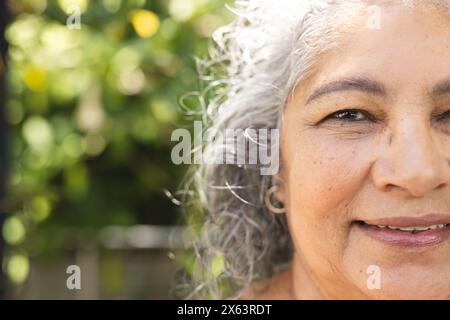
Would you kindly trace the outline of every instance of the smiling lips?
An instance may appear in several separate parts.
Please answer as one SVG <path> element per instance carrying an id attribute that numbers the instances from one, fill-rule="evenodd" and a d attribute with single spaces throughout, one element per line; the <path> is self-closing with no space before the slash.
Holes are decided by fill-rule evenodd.
<path id="1" fill-rule="evenodd" d="M 449 238 L 450 234 L 450 215 L 431 214 L 417 218 L 407 217 L 402 217 L 356 221 L 356 226 L 364 231 L 370 237 L 389 245 L 409 247 L 418 247 L 435 245 L 443 242 Z"/>

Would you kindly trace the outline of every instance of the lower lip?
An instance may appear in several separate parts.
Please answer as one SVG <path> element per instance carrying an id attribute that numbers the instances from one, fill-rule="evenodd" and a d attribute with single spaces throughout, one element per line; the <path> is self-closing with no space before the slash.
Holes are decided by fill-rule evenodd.
<path id="1" fill-rule="evenodd" d="M 450 231 L 449 227 L 442 228 L 414 233 L 395 230 L 368 225 L 356 224 L 357 227 L 363 231 L 370 237 L 383 243 L 394 246 L 409 247 L 420 247 L 437 245 L 448 239 L 450 235 Z"/>

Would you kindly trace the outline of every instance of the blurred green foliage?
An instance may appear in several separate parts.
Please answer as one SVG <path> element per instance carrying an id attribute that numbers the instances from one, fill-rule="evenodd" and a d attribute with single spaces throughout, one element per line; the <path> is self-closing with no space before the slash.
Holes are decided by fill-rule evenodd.
<path id="1" fill-rule="evenodd" d="M 54 255 L 71 245 L 86 246 L 95 241 L 98 231 L 106 225 L 171 224 L 177 221 L 178 210 L 162 192 L 163 188 L 175 190 L 186 168 L 173 165 L 170 159 L 170 150 L 173 144 L 170 140 L 171 131 L 185 124 L 178 107 L 178 99 L 183 94 L 198 87 L 194 56 L 205 56 L 211 31 L 227 22 L 230 13 L 224 8 L 224 0 L 47 0 L 18 0 L 8 2 L 12 16 L 6 35 L 9 42 L 7 119 L 9 123 L 10 173 L 8 210 L 10 215 L 2 231 L 9 248 L 6 270 L 12 282 L 20 284 L 28 277 L 30 256 Z M 79 29 L 73 16 L 78 10 L 81 15 Z"/>

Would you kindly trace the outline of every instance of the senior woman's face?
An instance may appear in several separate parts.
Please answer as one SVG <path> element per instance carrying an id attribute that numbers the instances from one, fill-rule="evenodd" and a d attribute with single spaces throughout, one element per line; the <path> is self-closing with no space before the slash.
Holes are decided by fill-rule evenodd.
<path id="1" fill-rule="evenodd" d="M 281 149 L 283 162 L 281 190 L 279 196 L 286 206 L 290 230 L 296 249 L 293 266 L 295 293 L 300 297 L 362 298 L 367 297 L 396 298 L 450 298 L 450 217 L 450 16 L 441 9 L 429 6 L 412 9 L 400 5 L 381 8 L 381 29 L 369 30 L 363 18 L 358 28 L 346 37 L 343 45 L 322 57 L 313 74 L 297 88 L 286 106 L 282 131 Z M 368 286 L 369 272 L 380 268 L 380 288 Z"/>

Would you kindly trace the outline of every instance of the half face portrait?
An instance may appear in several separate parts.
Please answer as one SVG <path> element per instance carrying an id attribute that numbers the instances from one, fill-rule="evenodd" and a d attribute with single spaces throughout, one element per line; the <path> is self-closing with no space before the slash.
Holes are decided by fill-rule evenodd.
<path id="1" fill-rule="evenodd" d="M 190 275 L 186 298 L 275 299 L 450 299 L 450 1 L 393 1 L 314 0 L 292 1 L 248 0 L 235 3 L 230 8 L 235 16 L 231 23 L 214 31 L 209 59 L 202 63 L 212 71 L 207 76 L 209 98 L 203 113 L 203 123 L 208 132 L 223 132 L 220 139 L 206 135 L 202 145 L 204 162 L 194 167 L 187 181 L 194 197 L 193 208 L 185 210 L 188 221 L 193 227 L 192 245 L 195 259 Z M 268 154 L 272 162 L 262 161 Z M 224 134 L 231 129 L 236 135 Z M 277 170 L 261 170 L 269 166 Z"/>

